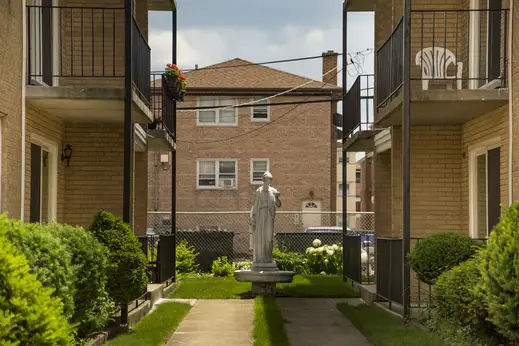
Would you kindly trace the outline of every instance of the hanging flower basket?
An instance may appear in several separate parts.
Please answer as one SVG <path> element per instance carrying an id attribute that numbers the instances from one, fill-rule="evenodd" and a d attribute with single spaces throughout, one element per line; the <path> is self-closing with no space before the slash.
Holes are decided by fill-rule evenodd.
<path id="1" fill-rule="evenodd" d="M 165 71 L 165 76 L 168 87 L 173 93 L 175 100 L 179 101 L 183 101 L 185 95 L 187 84 L 187 79 L 182 70 L 178 68 L 175 64 L 167 64 Z"/>

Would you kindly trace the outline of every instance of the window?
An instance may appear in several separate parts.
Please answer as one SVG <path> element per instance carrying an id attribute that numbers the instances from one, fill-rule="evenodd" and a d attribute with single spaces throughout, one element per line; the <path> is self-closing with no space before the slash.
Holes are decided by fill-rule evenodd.
<path id="1" fill-rule="evenodd" d="M 356 203 L 356 212 L 360 212 L 361 210 L 361 203 L 360 198 L 357 198 Z"/>
<path id="2" fill-rule="evenodd" d="M 361 172 L 358 168 L 356 171 L 356 182 L 357 184 L 361 183 Z"/>
<path id="3" fill-rule="evenodd" d="M 228 108 L 224 109 L 199 109 L 197 112 L 197 126 L 208 126 L 212 125 L 227 126 L 236 126 L 238 122 L 237 119 L 237 108 Z M 224 99 L 213 96 L 203 96 L 198 99 L 198 107 L 212 107 L 227 106 L 231 104 L 235 104 L 236 103 L 228 99 Z"/>
<path id="4" fill-rule="evenodd" d="M 501 197 L 500 192 L 501 188 L 500 169 L 500 140 L 496 139 L 485 144 L 473 149 L 469 149 L 469 191 L 470 217 L 469 221 L 470 235 L 475 238 L 486 238 L 498 222 L 501 214 Z"/>
<path id="5" fill-rule="evenodd" d="M 237 188 L 237 160 L 199 160 L 197 163 L 197 188 L 202 189 L 216 189 Z"/>
<path id="6" fill-rule="evenodd" d="M 340 182 L 338 185 L 338 196 L 343 196 L 343 190 L 342 192 L 343 186 L 342 182 L 341 184 Z"/>
<path id="7" fill-rule="evenodd" d="M 265 172 L 270 170 L 270 166 L 269 161 L 268 159 L 252 159 L 251 162 L 251 169 L 250 167 L 251 173 L 251 184 L 262 184 L 263 180 L 263 175 Z"/>
<path id="8" fill-rule="evenodd" d="M 343 153 L 344 152 L 340 151 L 338 153 L 338 163 L 342 163 L 343 159 Z"/>
<path id="9" fill-rule="evenodd" d="M 256 103 L 255 102 L 253 107 L 251 107 L 251 121 L 262 122 L 268 122 L 270 119 L 270 110 L 268 104 L 269 104 L 269 100 L 264 100 Z M 252 101 L 258 100 L 263 98 L 265 97 L 257 97 L 252 99 L 254 100 Z"/>
<path id="10" fill-rule="evenodd" d="M 346 193 L 348 197 L 350 194 L 350 188 L 349 190 L 350 185 L 348 184 L 346 184 Z"/>

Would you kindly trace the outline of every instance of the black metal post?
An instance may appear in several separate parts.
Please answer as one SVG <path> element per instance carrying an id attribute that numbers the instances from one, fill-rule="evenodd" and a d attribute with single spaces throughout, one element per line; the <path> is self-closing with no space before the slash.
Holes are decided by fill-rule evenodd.
<path id="1" fill-rule="evenodd" d="M 133 161 L 133 134 L 132 111 L 132 43 L 133 27 L 132 23 L 133 17 L 133 0 L 125 0 L 125 89 L 124 93 L 125 97 L 124 118 L 124 157 L 123 180 L 123 221 L 132 226 L 132 209 Z M 128 319 L 128 305 L 124 304 L 121 308 L 121 324 L 126 324 Z"/>
<path id="2" fill-rule="evenodd" d="M 407 256 L 410 251 L 410 110 L 411 106 L 410 93 L 410 54 L 411 5 L 411 0 L 404 0 L 404 35 L 404 44 L 403 81 L 403 92 L 404 94 L 402 120 L 402 210 L 402 250 L 403 262 L 403 298 L 404 318 L 407 322 L 409 318 L 410 302 L 410 269 L 407 263 Z"/>
<path id="3" fill-rule="evenodd" d="M 171 222 L 173 241 L 174 246 L 172 250 L 174 259 L 173 272 L 174 273 L 173 282 L 177 281 L 176 280 L 176 149 L 173 149 L 172 153 L 171 164 Z M 177 63 L 177 12 L 176 7 L 172 12 L 172 63 L 175 64 Z M 172 113 L 173 117 L 173 128 L 171 129 L 174 134 L 175 142 L 177 137 L 176 115 L 176 111 L 177 107 L 176 100 L 174 100 L 173 103 Z"/>
<path id="4" fill-rule="evenodd" d="M 347 156 L 347 152 L 343 150 L 346 134 L 347 113 L 346 104 L 347 82 L 347 66 L 348 62 L 347 47 L 347 0 L 343 1 L 343 14 L 342 51 L 342 86 L 343 84 L 342 93 L 342 115 L 343 119 L 342 124 L 343 128 L 341 145 L 342 145 L 342 201 L 342 221 L 343 265 L 343 280 L 347 280 L 346 274 L 347 272 L 347 257 L 346 248 L 343 246 L 346 244 L 348 215 L 347 214 L 347 171 L 346 166 Z"/>

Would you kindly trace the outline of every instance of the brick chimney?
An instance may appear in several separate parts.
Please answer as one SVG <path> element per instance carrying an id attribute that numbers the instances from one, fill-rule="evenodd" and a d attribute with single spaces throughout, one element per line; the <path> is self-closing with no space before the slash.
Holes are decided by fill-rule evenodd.
<path id="1" fill-rule="evenodd" d="M 329 50 L 329 51 L 322 53 L 322 73 L 324 74 L 328 72 L 333 69 L 335 69 L 334 71 L 322 77 L 322 81 L 333 85 L 337 85 L 338 81 L 337 65 L 338 63 L 338 53 L 334 52 L 333 50 Z"/>

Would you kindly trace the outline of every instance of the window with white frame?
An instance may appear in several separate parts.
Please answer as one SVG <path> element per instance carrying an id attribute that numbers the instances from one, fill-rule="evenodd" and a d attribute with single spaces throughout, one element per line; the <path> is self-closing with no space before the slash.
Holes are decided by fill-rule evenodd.
<path id="1" fill-rule="evenodd" d="M 263 175 L 265 172 L 270 170 L 270 166 L 269 161 L 268 159 L 252 159 L 251 162 L 251 184 L 262 184 L 263 180 Z"/>
<path id="2" fill-rule="evenodd" d="M 201 189 L 214 189 L 237 188 L 237 160 L 224 160 L 204 159 L 202 160 L 198 160 L 197 187 Z"/>
<path id="3" fill-rule="evenodd" d="M 269 121 L 270 119 L 269 100 L 261 100 L 263 101 L 256 102 L 252 105 L 254 105 L 251 109 L 251 121 Z M 265 97 L 257 97 L 252 99 L 254 101 L 260 100 Z"/>
<path id="4" fill-rule="evenodd" d="M 200 126 L 218 125 L 223 126 L 236 126 L 238 121 L 237 118 L 237 108 L 217 108 L 224 106 L 235 105 L 236 102 L 228 98 L 219 98 L 215 96 L 201 96 L 198 100 L 198 107 L 204 107 L 207 109 L 198 109 L 197 114 L 197 124 Z"/>
<path id="5" fill-rule="evenodd" d="M 338 196 L 342 196 L 343 194 L 343 184 L 341 183 L 338 184 L 338 190 L 337 188 L 338 194 Z"/>

